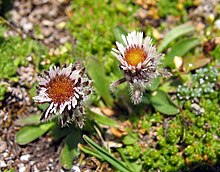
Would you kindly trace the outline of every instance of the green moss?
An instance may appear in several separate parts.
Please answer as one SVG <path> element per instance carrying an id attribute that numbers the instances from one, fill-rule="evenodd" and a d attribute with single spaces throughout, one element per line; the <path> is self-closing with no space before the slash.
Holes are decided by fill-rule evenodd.
<path id="1" fill-rule="evenodd" d="M 6 86 L 2 85 L 0 85 L 0 101 L 4 99 L 4 96 L 7 90 Z"/>
<path id="2" fill-rule="evenodd" d="M 179 10 L 177 8 L 178 0 L 159 0 L 158 5 L 159 14 L 161 17 L 165 17 L 169 15 L 173 15 L 175 16 L 179 15 Z"/>
<path id="3" fill-rule="evenodd" d="M 79 57 L 84 57 L 88 56 L 97 55 L 102 61 L 110 55 L 111 49 L 113 45 L 114 39 L 114 28 L 119 25 L 129 30 L 133 30 L 136 26 L 134 16 L 137 6 L 134 6 L 130 0 L 124 1 L 115 1 L 117 0 L 109 1 L 98 0 L 96 1 L 84 0 L 82 1 L 74 1 L 72 4 L 73 15 L 69 24 L 69 28 L 73 35 L 76 39 L 76 55 Z M 108 60 L 104 62 L 108 63 L 108 61 Z"/>
<path id="4" fill-rule="evenodd" d="M 211 52 L 210 53 L 214 59 L 216 59 L 220 60 L 220 45 L 217 45 L 215 49 Z"/>
<path id="5" fill-rule="evenodd" d="M 25 39 L 25 40 L 19 37 L 9 37 L 5 39 L 5 38 L 0 37 L 1 41 L 0 48 L 1 59 L 0 68 L 1 72 L 0 73 L 0 78 L 9 78 L 15 76 L 18 67 L 21 66 L 27 66 L 29 62 L 25 59 L 30 55 L 34 55 L 34 57 L 36 61 L 34 62 L 39 62 L 39 60 L 38 60 L 41 56 L 41 55 L 45 50 L 43 47 L 36 42 L 30 39 Z"/>
<path id="6" fill-rule="evenodd" d="M 159 16 L 162 17 L 166 17 L 170 15 L 176 16 L 180 16 L 184 18 L 185 17 L 187 16 L 187 8 L 193 5 L 193 0 L 184 0 L 183 2 L 179 3 L 179 0 L 159 0 L 157 6 L 158 4 L 158 8 Z"/>

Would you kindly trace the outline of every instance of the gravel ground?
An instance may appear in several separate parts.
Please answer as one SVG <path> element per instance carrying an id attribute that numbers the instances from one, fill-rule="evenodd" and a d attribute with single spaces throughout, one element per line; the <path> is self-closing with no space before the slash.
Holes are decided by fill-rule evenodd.
<path id="1" fill-rule="evenodd" d="M 7 169 L 15 169 L 15 171 L 23 172 L 36 171 L 64 171 L 59 162 L 59 157 L 61 146 L 60 142 L 56 143 L 52 140 L 51 136 L 48 134 L 25 146 L 20 146 L 15 143 L 15 134 L 21 128 L 13 122 L 30 114 L 37 114 L 41 113 L 35 107 L 27 90 L 31 88 L 38 78 L 33 65 L 31 63 L 31 57 L 27 57 L 27 60 L 30 60 L 30 65 L 26 67 L 22 67 L 18 69 L 19 83 L 14 83 L 7 80 L 0 80 L 0 83 L 8 86 L 8 92 L 3 101 L 0 101 L 0 171 Z M 74 40 L 68 32 L 66 28 L 66 23 L 71 15 L 70 0 L 28 0 L 30 1 L 22 0 L 16 0 L 12 2 L 12 7 L 6 16 L 10 16 L 8 20 L 22 35 L 24 37 L 30 37 L 44 44 L 50 48 L 55 48 L 65 43 Z M 17 32 L 10 30 L 4 36 L 17 35 Z"/>

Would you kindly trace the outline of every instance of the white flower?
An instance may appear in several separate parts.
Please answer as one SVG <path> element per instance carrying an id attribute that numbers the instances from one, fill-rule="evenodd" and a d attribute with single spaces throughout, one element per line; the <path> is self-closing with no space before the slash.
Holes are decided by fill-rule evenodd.
<path id="1" fill-rule="evenodd" d="M 151 83 L 152 80 L 158 76 L 163 75 L 171 75 L 167 71 L 159 68 L 158 66 L 160 59 L 163 55 L 156 51 L 156 47 L 152 43 L 152 39 L 148 36 L 143 39 L 143 32 L 133 31 L 126 36 L 122 35 L 123 44 L 116 41 L 117 49 L 113 48 L 111 53 L 119 60 L 120 64 L 120 69 L 124 71 L 125 78 L 119 80 L 111 84 L 112 88 L 113 87 L 126 81 L 130 83 L 129 84 L 131 89 L 132 99 L 135 104 L 139 103 L 145 89 L 146 85 Z"/>
<path id="2" fill-rule="evenodd" d="M 39 86 L 37 86 L 37 95 L 33 98 L 36 102 L 40 104 L 44 103 L 48 103 L 50 104 L 46 110 L 42 115 L 41 120 L 45 121 L 52 118 L 53 114 L 59 114 L 58 116 L 60 117 L 62 125 L 65 125 L 73 121 L 77 122 L 77 123 L 81 129 L 83 126 L 83 120 L 82 116 L 84 113 L 84 104 L 92 90 L 91 87 L 91 82 L 85 73 L 85 68 L 83 68 L 79 62 L 75 64 L 71 64 L 67 67 L 60 68 L 55 66 L 51 67 L 49 71 L 45 71 L 43 76 L 40 77 Z"/>

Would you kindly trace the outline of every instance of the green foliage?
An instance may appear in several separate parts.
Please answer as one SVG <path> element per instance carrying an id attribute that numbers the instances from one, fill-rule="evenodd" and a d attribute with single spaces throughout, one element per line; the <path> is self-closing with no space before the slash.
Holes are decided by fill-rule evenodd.
<path id="1" fill-rule="evenodd" d="M 88 110 L 87 112 L 87 116 L 91 119 L 95 120 L 98 124 L 100 124 L 113 127 L 118 127 L 119 125 L 119 123 L 115 120 L 108 117 L 104 115 L 101 115 L 92 111 Z"/>
<path id="2" fill-rule="evenodd" d="M 132 1 L 128 0 L 129 1 L 115 1 L 117 0 L 109 1 L 104 1 L 100 0 L 94 1 L 86 0 L 84 1 L 74 1 L 72 4 L 72 8 L 74 12 L 70 22 L 69 27 L 77 41 L 76 47 L 77 55 L 82 57 L 96 55 L 106 64 L 110 55 L 111 48 L 114 41 L 114 28 L 119 25 L 130 30 L 135 27 L 134 16 L 137 7 L 132 4 Z"/>
<path id="3" fill-rule="evenodd" d="M 22 38 L 18 37 L 10 37 L 6 38 L 6 39 L 1 37 L 0 40 L 1 44 L 0 45 L 1 60 L 0 67 L 1 72 L 0 74 L 0 78 L 6 78 L 10 79 L 10 77 L 15 76 L 18 67 L 21 66 L 25 66 L 29 63 L 26 59 L 29 55 L 33 54 L 35 55 L 34 57 L 37 63 L 38 60 L 45 51 L 45 48 L 34 41 L 30 39 L 23 40 Z"/>
<path id="4" fill-rule="evenodd" d="M 113 155 L 103 148 L 101 147 L 93 141 L 87 136 L 84 135 L 83 137 L 86 142 L 90 145 L 92 149 L 91 150 L 97 154 L 112 165 L 117 169 L 123 172 L 130 172 L 134 170 L 130 169 L 129 168 L 129 167 L 122 161 L 118 159 Z"/>
<path id="5" fill-rule="evenodd" d="M 110 106 L 113 104 L 113 100 L 110 94 L 109 85 L 109 84 L 106 79 L 105 74 L 105 70 L 103 65 L 98 59 L 90 57 L 87 61 L 87 63 L 88 73 L 93 80 L 96 90 L 99 94 L 104 100 L 107 105 Z"/>
<path id="6" fill-rule="evenodd" d="M 24 145 L 29 143 L 33 141 L 38 138 L 44 134 L 54 125 L 56 124 L 54 122 L 50 122 L 48 123 L 43 123 L 36 126 L 32 125 L 33 126 L 27 126 L 23 128 L 18 132 L 16 134 L 16 142 L 21 145 Z"/>
<path id="7" fill-rule="evenodd" d="M 159 112 L 146 115 L 140 121 L 138 130 L 144 131 L 144 134 L 138 134 L 136 128 L 129 130 L 129 133 L 121 140 L 125 147 L 117 149 L 123 160 L 122 164 L 126 164 L 126 167 L 132 171 L 168 171 L 189 170 L 198 164 L 208 164 L 207 166 L 212 165 L 217 163 L 220 149 L 219 144 L 219 140 L 220 134 L 219 130 L 220 122 L 219 93 L 215 88 L 217 83 L 219 72 L 216 68 L 210 66 L 196 70 L 194 74 L 188 74 L 190 79 L 185 86 L 180 86 L 186 88 L 193 88 L 194 91 L 198 91 L 200 87 L 203 91 L 199 94 L 194 94 L 197 96 L 193 96 L 188 92 L 184 94 L 190 97 L 188 99 L 182 98 L 178 106 L 182 107 L 180 113 L 179 110 L 167 96 L 165 92 L 159 90 L 155 91 L 160 94 L 155 99 L 155 93 L 151 96 L 150 103 L 154 106 L 155 110 Z M 111 164 L 117 169 L 121 168 L 116 159 L 109 158 L 110 153 L 102 154 L 98 151 L 103 148 L 97 147 L 88 142 L 92 149 L 81 145 L 81 150 L 91 155 L 95 156 L 101 160 L 105 160 Z M 198 113 L 191 109 L 196 100 L 200 109 L 204 108 L 204 110 Z M 164 111 L 168 115 L 172 109 L 175 111 L 175 117 L 168 118 L 160 113 Z M 193 99 L 198 96 L 200 101 Z M 177 89 L 178 95 L 182 91 Z M 133 165 L 134 161 L 137 166 Z"/>
<path id="8" fill-rule="evenodd" d="M 34 115 L 21 119 L 20 119 L 14 122 L 18 125 L 25 126 L 20 131 L 16 133 L 16 142 L 21 145 L 25 145 L 37 139 L 43 135 L 47 132 L 51 132 L 50 133 L 55 141 L 57 141 L 63 138 L 64 138 L 64 145 L 61 152 L 60 157 L 60 161 L 65 168 L 67 169 L 71 169 L 73 161 L 73 159 L 77 157 L 79 155 L 78 144 L 83 142 L 82 139 L 82 131 L 76 128 L 72 125 L 62 128 L 54 121 L 49 122 L 45 123 L 40 123 L 39 118 L 40 120 L 40 115 Z M 88 116 L 90 120 L 89 122 L 91 125 L 92 121 L 93 120 L 100 124 L 117 127 L 120 126 L 118 122 L 114 120 L 109 118 L 109 117 L 98 114 L 91 111 L 88 111 Z M 81 147 L 80 149 L 84 150 L 89 153 L 87 148 Z"/>
<path id="9" fill-rule="evenodd" d="M 220 60 L 220 45 L 216 46 L 216 47 L 210 54 L 216 59 Z"/>
<path id="10" fill-rule="evenodd" d="M 159 14 L 161 17 L 165 17 L 169 15 L 172 15 L 177 16 L 181 13 L 180 12 L 177 8 L 178 2 L 178 0 L 159 0 L 158 4 L 158 8 Z"/>
<path id="11" fill-rule="evenodd" d="M 166 57 L 166 61 L 165 61 L 167 66 L 172 67 L 174 66 L 174 64 L 173 60 L 175 56 L 180 56 L 180 57 L 185 55 L 187 53 L 193 48 L 199 45 L 199 40 L 196 38 L 186 38 L 188 39 L 184 39 L 174 44 L 171 49 L 170 52 L 167 53 L 165 59 Z"/>
<path id="12" fill-rule="evenodd" d="M 15 169 L 8 169 L 10 170 L 7 169 L 2 172 L 15 172 Z"/>
<path id="13" fill-rule="evenodd" d="M 186 8 L 193 5 L 193 0 L 185 0 L 180 2 L 179 0 L 159 0 L 158 3 L 158 8 L 159 16 L 162 17 L 166 17 L 170 15 L 177 16 L 181 16 L 185 14 L 186 12 Z"/>
<path id="14" fill-rule="evenodd" d="M 4 99 L 4 96 L 7 90 L 6 86 L 4 85 L 0 85 L 0 101 Z"/>
<path id="15" fill-rule="evenodd" d="M 173 115 L 178 113 L 179 111 L 179 109 L 177 107 L 171 100 L 166 93 L 160 90 L 158 90 L 152 93 L 147 95 L 147 96 L 150 101 L 150 102 L 155 109 L 160 112 L 166 114 Z"/>
<path id="16" fill-rule="evenodd" d="M 124 42 L 122 38 L 122 34 L 123 35 L 127 36 L 127 32 L 121 27 L 117 26 L 114 28 L 114 33 L 116 41 L 120 43 L 124 44 Z"/>
<path id="17" fill-rule="evenodd" d="M 138 141 L 138 137 L 137 133 L 132 133 L 128 135 L 123 138 L 122 142 L 126 145 L 130 145 L 136 143 Z"/>
<path id="18" fill-rule="evenodd" d="M 21 126 L 30 125 L 38 125 L 40 122 L 40 115 L 31 115 L 25 118 L 19 119 L 15 121 L 16 124 Z"/>
<path id="19" fill-rule="evenodd" d="M 141 152 L 141 148 L 136 144 L 132 145 L 130 145 L 126 146 L 123 150 L 123 152 L 128 158 L 129 159 L 136 159 L 140 157 Z"/>
<path id="20" fill-rule="evenodd" d="M 125 129 L 129 133 L 122 138 L 116 140 L 123 144 L 122 148 L 113 149 L 110 151 L 117 151 L 116 155 L 96 144 L 93 140 L 86 136 L 83 138 L 90 147 L 77 143 L 82 143 L 82 135 L 85 130 L 90 134 L 94 132 L 93 125 L 113 127 L 119 128 L 121 123 L 106 116 L 88 110 L 85 128 L 81 132 L 73 126 L 62 128 L 53 121 L 46 123 L 39 123 L 40 116 L 33 115 L 25 119 L 17 120 L 16 125 L 24 126 L 16 135 L 16 143 L 23 145 L 27 144 L 47 133 L 51 134 L 55 141 L 63 140 L 63 146 L 60 157 L 60 161 L 65 168 L 69 169 L 72 167 L 73 161 L 79 154 L 79 149 L 87 154 L 94 156 L 102 161 L 106 161 L 113 166 L 116 170 L 128 172 L 131 171 L 162 171 L 166 172 L 184 170 L 188 170 L 198 163 L 207 163 L 210 165 L 215 165 L 220 155 L 220 149 L 219 142 L 220 134 L 219 83 L 219 70 L 213 67 L 209 67 L 197 70 L 192 74 L 185 74 L 187 81 L 183 81 L 183 85 L 177 86 L 177 78 L 173 78 L 167 82 L 169 86 L 163 87 L 163 82 L 161 78 L 156 78 L 151 86 L 147 87 L 150 92 L 144 97 L 144 101 L 139 108 L 126 104 L 128 111 L 133 115 L 126 116 L 123 112 L 120 118 L 126 119 L 127 117 L 132 123 L 133 128 Z M 109 83 L 118 79 L 121 74 L 118 68 L 117 61 L 110 53 L 115 40 L 121 42 L 121 34 L 127 35 L 124 29 L 128 30 L 137 29 L 134 15 L 137 8 L 131 0 L 125 1 L 105 1 L 99 0 L 95 1 L 86 0 L 82 1 L 72 1 L 72 7 L 73 13 L 68 27 L 76 40 L 74 59 L 73 56 L 72 45 L 68 43 L 58 48 L 59 55 L 51 55 L 45 53 L 47 49 L 30 39 L 23 40 L 19 37 L 1 38 L 0 53 L 1 51 L 0 78 L 6 78 L 10 79 L 16 76 L 16 72 L 18 67 L 27 65 L 26 57 L 33 53 L 35 67 L 41 70 L 49 67 L 50 64 L 43 66 L 39 66 L 41 60 L 48 60 L 53 64 L 62 64 L 84 59 L 88 68 L 88 73 L 93 80 L 97 95 L 92 103 L 100 105 L 104 102 L 108 106 L 113 106 L 114 100 L 109 90 Z M 193 48 L 199 45 L 199 38 L 186 38 L 188 34 L 192 34 L 195 30 L 194 26 L 186 24 L 182 24 L 172 29 L 164 38 L 159 47 L 159 52 L 164 52 L 168 46 L 171 46 L 166 56 L 165 64 L 172 68 L 174 56 L 184 56 Z M 183 13 L 185 9 L 181 10 L 177 8 L 179 1 L 177 0 L 172 1 L 160 0 L 158 4 L 160 16 L 165 17 L 169 15 L 179 15 Z M 210 53 L 215 60 L 219 60 L 220 46 L 218 46 Z M 7 89 L 3 84 L 0 88 L 0 100 L 2 100 Z M 192 5 L 192 0 L 187 0 L 182 3 L 186 7 Z M 120 96 L 127 91 L 124 86 L 119 92 Z M 37 107 L 43 111 L 49 105 L 43 106 L 41 105 Z M 148 26 L 147 30 L 152 34 L 154 30 Z M 178 106 L 174 103 L 173 99 L 179 100 Z M 174 93 L 171 100 L 171 95 L 167 95 L 169 91 Z M 121 110 L 121 101 L 117 110 Z M 140 112 L 144 112 L 144 116 L 139 116 Z M 184 78 L 183 74 L 177 73 L 182 78 Z M 0 27 L 0 32 L 5 29 Z M 105 134 L 106 130 L 100 130 Z"/>
<path id="21" fill-rule="evenodd" d="M 158 48 L 158 51 L 161 52 L 166 48 L 169 44 L 170 43 L 175 40 L 175 39 L 180 37 L 186 34 L 188 34 L 195 30 L 195 27 L 191 25 L 187 24 L 182 24 L 174 28 L 169 32 L 167 33 L 162 42 Z"/>
<path id="22" fill-rule="evenodd" d="M 78 149 L 77 145 L 83 141 L 81 136 L 82 136 L 80 129 L 72 128 L 72 130 L 70 134 L 64 139 L 64 146 L 61 151 L 60 158 L 60 160 L 63 166 L 67 169 L 71 169 L 71 166 L 72 168 L 74 158 L 75 158 L 79 155 L 79 151 L 76 149 Z"/>

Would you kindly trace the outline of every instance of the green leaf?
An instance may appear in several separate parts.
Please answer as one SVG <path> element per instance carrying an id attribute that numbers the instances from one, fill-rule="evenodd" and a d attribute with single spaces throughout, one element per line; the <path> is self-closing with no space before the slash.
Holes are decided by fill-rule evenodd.
<path id="1" fill-rule="evenodd" d="M 89 118 L 95 120 L 98 124 L 102 124 L 108 126 L 114 127 L 118 127 L 119 125 L 119 123 L 113 119 L 110 118 L 104 115 L 99 114 L 89 110 L 87 112 L 87 116 L 89 116 Z"/>
<path id="2" fill-rule="evenodd" d="M 77 146 L 78 144 L 83 142 L 81 132 L 79 129 L 73 128 L 72 132 L 65 138 L 64 142 L 64 146 L 62 150 L 61 149 L 60 159 L 61 163 L 63 166 L 63 167 L 67 169 L 71 169 L 73 165 L 73 160 L 79 155 L 79 151 Z"/>
<path id="3" fill-rule="evenodd" d="M 185 34 L 187 34 L 195 30 L 195 27 L 191 25 L 187 24 L 183 24 L 181 25 L 180 25 L 171 30 L 164 38 L 162 42 L 158 48 L 158 51 L 161 52 L 168 46 L 168 44 L 177 38 Z"/>
<path id="4" fill-rule="evenodd" d="M 3 24 L 7 24 L 9 22 L 7 20 L 0 16 L 0 24 L 2 25 Z"/>
<path id="5" fill-rule="evenodd" d="M 116 41 L 120 43 L 124 44 L 124 42 L 121 36 L 124 35 L 125 35 L 126 37 L 127 33 L 122 27 L 118 26 L 117 25 L 114 29 L 114 33 Z"/>
<path id="6" fill-rule="evenodd" d="M 49 104 L 47 103 L 43 103 L 45 104 L 37 104 L 37 106 L 40 110 L 44 111 L 48 108 Z"/>
<path id="7" fill-rule="evenodd" d="M 3 25 L 4 25 L 18 33 L 21 37 L 22 35 L 20 31 L 19 31 L 11 24 L 4 18 L 0 16 L 0 24 Z M 2 5 L 2 4 L 1 3 L 1 5 Z"/>
<path id="8" fill-rule="evenodd" d="M 138 159 L 137 161 L 133 162 L 130 163 L 132 168 L 133 168 L 135 172 L 139 172 L 142 171 L 142 166 L 141 161 L 140 163 Z"/>
<path id="9" fill-rule="evenodd" d="M 131 172 L 132 170 L 127 167 L 125 163 L 120 160 L 119 160 L 116 158 L 110 153 L 104 149 L 94 142 L 88 137 L 85 134 L 83 137 L 84 139 L 91 147 L 92 148 L 96 151 L 96 153 L 109 163 L 122 172 Z"/>
<path id="10" fill-rule="evenodd" d="M 127 135 L 123 138 L 122 142 L 126 145 L 130 145 L 136 143 L 138 140 L 138 135 L 134 133 Z"/>
<path id="11" fill-rule="evenodd" d="M 4 96 L 7 91 L 7 86 L 2 84 L 2 86 L 0 83 L 0 100 L 1 102 L 4 98 Z"/>
<path id="12" fill-rule="evenodd" d="M 150 102 L 153 106 L 155 109 L 156 110 L 164 114 L 171 115 L 177 114 L 179 111 L 179 110 L 175 104 L 173 103 L 165 92 L 161 90 L 159 90 L 152 93 L 153 94 L 148 94 L 148 99 L 149 97 Z"/>
<path id="13" fill-rule="evenodd" d="M 18 132 L 16 134 L 16 142 L 21 145 L 24 145 L 29 143 L 33 141 L 41 136 L 47 132 L 51 127 L 55 125 L 55 123 L 54 122 L 50 122 L 48 123 L 44 123 L 36 126 L 32 125 L 33 126 L 27 126 L 23 128 Z"/>
<path id="14" fill-rule="evenodd" d="M 56 125 L 53 127 L 52 127 L 50 131 L 52 135 L 54 140 L 56 141 L 66 136 L 71 133 L 73 126 L 72 128 L 72 124 L 71 127 L 63 127 L 61 128 L 60 126 Z"/>
<path id="15" fill-rule="evenodd" d="M 161 85 L 159 89 L 167 93 L 176 93 L 176 92 L 178 85 L 181 85 L 182 83 L 183 82 L 179 79 L 174 79 L 176 80 L 169 80 L 165 82 Z"/>
<path id="16" fill-rule="evenodd" d="M 81 145 L 83 144 L 78 144 L 78 148 L 87 154 L 94 156 L 100 159 L 100 160 L 104 160 L 100 155 L 96 153 L 96 151 L 91 148 L 87 146 Z"/>
<path id="17" fill-rule="evenodd" d="M 175 44 L 171 50 L 166 56 L 165 61 L 166 65 L 171 67 L 172 66 L 175 64 L 173 62 L 174 56 L 183 56 L 191 49 L 198 45 L 199 45 L 199 40 L 196 38 L 188 38 L 183 40 L 182 40 L 176 44 Z"/>
<path id="18" fill-rule="evenodd" d="M 111 96 L 109 88 L 109 84 L 106 79 L 104 67 L 102 63 L 96 58 L 90 57 L 87 61 L 87 67 L 89 75 L 93 80 L 95 87 L 97 91 L 101 96 L 104 100 L 105 102 L 108 106 L 112 106 L 113 102 L 112 96 Z"/>
<path id="19" fill-rule="evenodd" d="M 120 149 L 117 149 L 120 154 L 122 158 L 125 162 L 126 164 L 129 168 L 130 169 L 131 169 L 133 170 L 131 171 L 140 172 L 142 168 L 142 164 L 139 162 L 138 161 L 140 160 L 138 160 L 134 162 L 130 162 L 127 158 L 123 152 L 123 150 L 122 149 L 124 148 L 118 148 Z"/>
<path id="20" fill-rule="evenodd" d="M 28 125 L 36 125 L 40 123 L 40 117 L 42 116 L 38 115 L 33 115 L 20 119 L 16 120 L 15 123 L 17 125 L 23 126 Z"/>
<path id="21" fill-rule="evenodd" d="M 160 77 L 155 78 L 153 81 L 152 81 L 150 85 L 147 85 L 147 88 L 151 91 L 153 91 L 157 89 L 160 84 Z"/>

